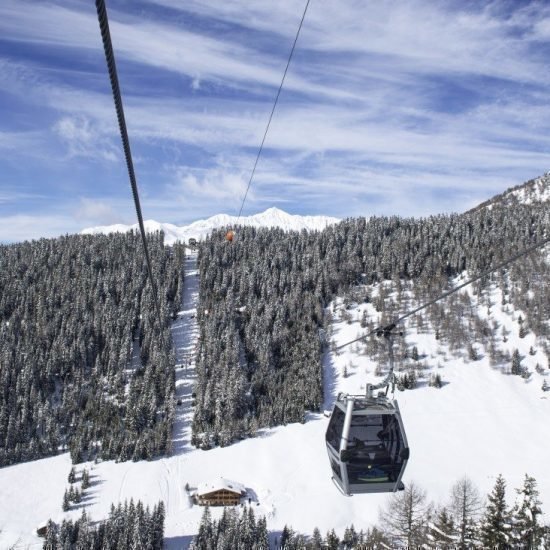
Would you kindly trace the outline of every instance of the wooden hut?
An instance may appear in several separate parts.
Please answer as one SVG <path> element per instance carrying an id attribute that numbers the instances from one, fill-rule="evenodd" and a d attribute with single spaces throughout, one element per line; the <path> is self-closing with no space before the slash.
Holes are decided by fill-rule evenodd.
<path id="1" fill-rule="evenodd" d="M 47 534 L 48 524 L 48 522 L 44 522 L 42 523 L 36 527 L 36 535 L 40 537 L 45 538 Z"/>
<path id="2" fill-rule="evenodd" d="M 238 505 L 243 497 L 246 495 L 246 489 L 242 484 L 222 478 L 213 481 L 201 484 L 197 489 L 194 495 L 195 502 L 200 505 L 217 506 L 229 506 Z"/>

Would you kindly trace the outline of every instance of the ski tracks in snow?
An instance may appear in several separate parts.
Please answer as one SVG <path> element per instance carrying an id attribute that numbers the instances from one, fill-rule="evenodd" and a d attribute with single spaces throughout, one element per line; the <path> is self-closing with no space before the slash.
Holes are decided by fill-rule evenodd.
<path id="1" fill-rule="evenodd" d="M 198 325 L 196 319 L 196 311 L 198 299 L 199 284 L 196 252 L 186 255 L 184 263 L 184 281 L 182 293 L 181 310 L 171 327 L 172 338 L 176 353 L 176 397 L 177 404 L 173 430 L 173 451 L 175 455 L 180 455 L 189 451 L 191 447 L 192 396 L 195 374 L 194 370 L 195 352 L 198 333 Z"/>

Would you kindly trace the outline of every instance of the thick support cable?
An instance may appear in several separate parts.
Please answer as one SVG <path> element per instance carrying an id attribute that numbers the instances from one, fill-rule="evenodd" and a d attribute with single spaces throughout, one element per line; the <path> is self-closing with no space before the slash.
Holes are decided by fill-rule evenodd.
<path id="1" fill-rule="evenodd" d="M 116 66 L 109 27 L 107 12 L 104 0 L 96 0 L 96 6 L 98 18 L 104 49 L 111 85 L 118 123 L 129 177 L 145 255 L 148 273 L 153 295 L 154 302 L 159 323 L 160 335 L 164 348 L 166 349 L 163 331 L 164 324 L 162 323 L 161 310 L 159 301 L 157 288 L 153 274 L 144 226 L 137 185 L 130 146 L 129 138 L 126 124 Z"/>
<path id="2" fill-rule="evenodd" d="M 374 334 L 380 336 L 392 330 L 397 324 L 418 312 L 430 306 L 451 295 L 465 287 L 516 261 L 520 258 L 550 243 L 550 237 L 549 237 L 514 255 L 506 260 L 487 270 L 434 299 L 408 312 L 394 320 L 391 324 L 385 327 L 379 327 L 352 340 L 332 349 L 337 351 L 354 343 L 364 340 Z"/>

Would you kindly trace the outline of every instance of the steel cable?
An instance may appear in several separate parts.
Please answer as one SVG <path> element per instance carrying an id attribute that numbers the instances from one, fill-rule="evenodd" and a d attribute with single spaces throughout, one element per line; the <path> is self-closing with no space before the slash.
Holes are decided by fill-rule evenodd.
<path id="1" fill-rule="evenodd" d="M 163 332 L 164 323 L 162 323 L 161 309 L 159 301 L 157 288 L 153 274 L 141 209 L 139 195 L 132 157 L 119 83 L 109 26 L 107 12 L 104 0 L 96 0 L 96 6 L 98 18 L 109 75 L 119 128 L 129 177 L 144 250 L 149 278 L 152 290 L 154 302 L 159 323 L 160 336 L 164 349 L 167 350 Z"/>

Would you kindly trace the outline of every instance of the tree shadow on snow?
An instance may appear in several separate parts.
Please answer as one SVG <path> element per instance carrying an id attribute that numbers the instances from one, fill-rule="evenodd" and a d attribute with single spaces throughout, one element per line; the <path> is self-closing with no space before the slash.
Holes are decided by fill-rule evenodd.
<path id="1" fill-rule="evenodd" d="M 323 371 L 323 385 L 324 397 L 323 410 L 331 410 L 336 399 L 336 381 L 337 377 L 336 368 L 334 364 L 332 353 L 328 350 L 323 355 L 322 361 Z"/>
<path id="2" fill-rule="evenodd" d="M 184 536 L 165 537 L 163 547 L 167 550 L 184 550 L 189 548 L 193 539 L 193 535 L 182 535 Z"/>

